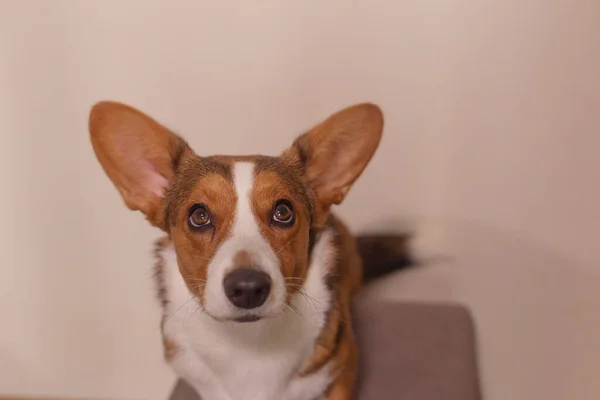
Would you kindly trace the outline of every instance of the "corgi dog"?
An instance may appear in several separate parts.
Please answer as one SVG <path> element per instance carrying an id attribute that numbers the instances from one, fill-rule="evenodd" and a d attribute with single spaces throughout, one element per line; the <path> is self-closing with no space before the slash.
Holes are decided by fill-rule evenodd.
<path id="1" fill-rule="evenodd" d="M 105 173 L 118 190 L 128 208 L 142 212 L 150 224 L 165 232 L 156 245 L 155 281 L 163 315 L 161 325 L 165 358 L 177 375 L 195 389 L 203 400 L 347 400 L 352 397 L 357 373 L 358 353 L 351 321 L 351 301 L 363 285 L 365 276 L 379 276 L 408 265 L 402 236 L 353 237 L 345 225 L 331 213 L 331 207 L 341 203 L 378 148 L 383 132 L 383 114 L 378 106 L 368 103 L 356 105 L 337 112 L 296 139 L 290 147 L 278 156 L 206 156 L 195 153 L 185 140 L 139 110 L 117 102 L 104 101 L 93 106 L 89 118 L 89 131 L 94 152 Z M 363 273 L 363 258 L 366 254 L 370 259 L 366 260 L 367 272 Z M 372 266 L 377 273 L 367 273 Z"/>

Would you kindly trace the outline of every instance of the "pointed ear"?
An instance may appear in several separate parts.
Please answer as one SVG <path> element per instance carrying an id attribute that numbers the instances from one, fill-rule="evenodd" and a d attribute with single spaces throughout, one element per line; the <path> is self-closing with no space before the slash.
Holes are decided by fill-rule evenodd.
<path id="1" fill-rule="evenodd" d="M 379 107 L 372 104 L 366 103 L 353 106 L 337 112 L 305 134 L 299 137 L 288 151 L 287 155 L 295 152 L 303 166 L 310 185 L 316 196 L 317 206 L 316 224 L 324 223 L 331 205 L 341 203 L 352 185 L 361 174 L 373 156 L 380 142 L 383 129 L 383 115 Z"/>
<path id="2" fill-rule="evenodd" d="M 92 144 L 96 155 L 105 172 L 117 188 L 129 209 L 142 211 L 152 225 L 165 229 L 162 200 L 166 190 L 171 183 L 177 168 L 182 161 L 193 154 L 185 141 L 143 113 L 129 106 L 114 102 L 100 102 L 91 109 L 89 120 L 89 128 Z"/>

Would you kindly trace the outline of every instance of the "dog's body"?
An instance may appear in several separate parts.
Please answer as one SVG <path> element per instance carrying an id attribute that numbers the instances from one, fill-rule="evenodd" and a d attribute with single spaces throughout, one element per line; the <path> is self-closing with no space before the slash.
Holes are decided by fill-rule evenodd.
<path id="1" fill-rule="evenodd" d="M 254 156 L 238 157 L 222 156 L 198 157 L 183 140 L 140 112 L 122 104 L 103 102 L 95 106 L 90 115 L 90 132 L 97 157 L 130 208 L 142 211 L 153 225 L 163 229 L 167 235 L 157 243 L 156 283 L 163 310 L 162 328 L 165 357 L 179 376 L 192 385 L 205 400 L 346 400 L 352 397 L 358 358 L 351 324 L 350 303 L 363 281 L 361 250 L 344 225 L 328 211 L 331 205 L 340 203 L 355 180 L 362 172 L 378 146 L 383 126 L 382 114 L 376 106 L 365 104 L 343 110 L 301 137 L 279 157 Z"/>

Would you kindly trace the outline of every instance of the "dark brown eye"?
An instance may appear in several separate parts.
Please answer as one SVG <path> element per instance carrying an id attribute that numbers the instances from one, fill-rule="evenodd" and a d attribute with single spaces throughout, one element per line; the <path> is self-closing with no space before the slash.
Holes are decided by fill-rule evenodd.
<path id="1" fill-rule="evenodd" d="M 275 205 L 272 218 L 274 222 L 284 225 L 292 225 L 294 221 L 294 214 L 291 203 L 286 200 L 280 200 Z"/>
<path id="2" fill-rule="evenodd" d="M 195 229 L 204 227 L 210 225 L 211 223 L 210 215 L 208 211 L 205 206 L 197 204 L 191 207 L 189 213 L 188 221 L 190 228 Z"/>

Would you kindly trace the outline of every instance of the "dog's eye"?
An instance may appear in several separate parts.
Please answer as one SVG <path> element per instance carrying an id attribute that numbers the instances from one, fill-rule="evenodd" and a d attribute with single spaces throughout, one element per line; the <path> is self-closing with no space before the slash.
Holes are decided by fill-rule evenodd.
<path id="1" fill-rule="evenodd" d="M 294 220 L 294 214 L 291 203 L 286 200 L 279 200 L 275 205 L 272 218 L 274 222 L 285 225 L 289 225 L 293 224 Z"/>
<path id="2" fill-rule="evenodd" d="M 191 207 L 189 212 L 188 221 L 191 229 L 201 228 L 207 226 L 211 223 L 210 214 L 204 205 L 197 204 Z"/>

